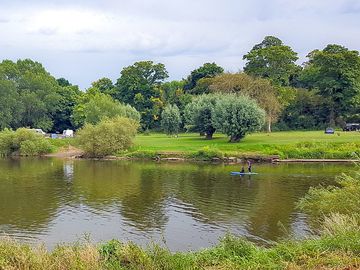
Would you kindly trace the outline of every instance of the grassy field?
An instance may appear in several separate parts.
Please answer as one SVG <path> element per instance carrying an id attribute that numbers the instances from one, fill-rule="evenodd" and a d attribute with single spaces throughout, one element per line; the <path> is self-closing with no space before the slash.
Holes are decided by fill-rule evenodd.
<path id="1" fill-rule="evenodd" d="M 181 134 L 177 137 L 170 137 L 164 134 L 157 133 L 148 135 L 138 135 L 135 140 L 135 145 L 131 151 L 134 152 L 166 152 L 190 154 L 200 151 L 210 151 L 225 155 L 241 156 L 246 155 L 279 155 L 283 158 L 349 158 L 353 157 L 354 152 L 359 153 L 360 145 L 360 132 L 345 132 L 339 131 L 332 135 L 328 135 L 321 131 L 290 131 L 288 132 L 258 133 L 248 135 L 238 143 L 228 143 L 228 138 L 221 134 L 215 134 L 214 140 L 207 140 L 197 134 Z"/>

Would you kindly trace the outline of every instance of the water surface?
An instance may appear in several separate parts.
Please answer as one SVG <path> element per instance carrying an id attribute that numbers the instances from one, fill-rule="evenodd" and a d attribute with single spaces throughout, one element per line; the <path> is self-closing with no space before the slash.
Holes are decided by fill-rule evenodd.
<path id="1" fill-rule="evenodd" d="M 356 169 L 352 164 L 288 164 L 274 165 L 266 164 L 253 166 L 259 175 L 242 177 L 229 175 L 230 171 L 239 170 L 239 166 L 229 165 L 113 161 L 70 160 L 48 159 L 1 159 L 0 164 L 0 233 L 31 242 L 43 242 L 50 248 L 60 242 L 73 242 L 89 234 L 94 241 L 104 241 L 115 238 L 125 241 L 130 240 L 143 245 L 153 241 L 166 245 L 172 250 L 193 250 L 217 244 L 219 238 L 228 232 L 243 236 L 258 243 L 266 243 L 290 236 L 300 238 L 309 234 L 308 217 L 295 208 L 295 204 L 308 190 L 312 186 L 333 184 L 336 175 Z"/>

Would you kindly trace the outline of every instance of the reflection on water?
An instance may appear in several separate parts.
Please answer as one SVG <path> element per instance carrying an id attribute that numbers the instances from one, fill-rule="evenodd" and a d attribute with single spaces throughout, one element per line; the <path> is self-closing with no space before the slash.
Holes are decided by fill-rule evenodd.
<path id="1" fill-rule="evenodd" d="M 244 236 L 253 241 L 264 243 L 288 236 L 302 237 L 308 233 L 308 228 L 306 216 L 294 208 L 296 201 L 306 193 L 310 186 L 333 183 L 335 176 L 343 172 L 354 170 L 354 166 L 350 164 L 303 164 L 259 165 L 254 167 L 260 174 L 255 176 L 230 176 L 228 172 L 240 169 L 232 165 L 187 164 L 142 162 L 36 159 L 22 159 L 18 160 L 2 159 L 0 165 L 0 232 L 28 241 L 43 241 L 50 247 L 59 242 L 73 242 L 89 232 L 93 240 L 102 241 L 112 239 L 131 240 L 144 245 L 150 241 L 163 242 L 172 250 L 196 249 L 215 244 L 219 237 L 229 232 Z"/>

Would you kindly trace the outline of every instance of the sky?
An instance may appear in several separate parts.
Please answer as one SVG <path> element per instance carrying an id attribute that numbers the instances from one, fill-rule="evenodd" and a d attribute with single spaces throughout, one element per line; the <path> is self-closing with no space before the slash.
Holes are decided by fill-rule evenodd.
<path id="1" fill-rule="evenodd" d="M 169 73 L 169 80 L 186 78 L 191 71 L 207 62 L 215 62 L 231 73 L 239 71 L 245 66 L 242 58 L 255 44 L 260 43 L 266 35 L 275 35 L 299 54 L 299 65 L 305 61 L 307 53 L 315 49 L 322 49 L 328 44 L 341 44 L 353 50 L 360 50 L 360 0 L 194 0 L 15 0 L 0 0 L 0 60 L 7 59 L 15 60 L 29 58 L 42 63 L 47 70 L 56 78 L 63 77 L 84 89 L 88 88 L 92 82 L 105 76 L 115 81 L 120 75 L 121 69 L 137 61 L 148 60 L 164 63 Z"/>

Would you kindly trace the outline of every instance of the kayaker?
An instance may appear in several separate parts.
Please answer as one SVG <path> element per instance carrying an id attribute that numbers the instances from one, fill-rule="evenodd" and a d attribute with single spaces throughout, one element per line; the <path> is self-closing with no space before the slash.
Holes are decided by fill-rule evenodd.
<path id="1" fill-rule="evenodd" d="M 251 161 L 249 160 L 247 161 L 248 167 L 248 172 L 251 173 L 252 167 Z"/>
<path id="2" fill-rule="evenodd" d="M 243 173 L 241 174 L 245 173 L 244 166 L 242 166 L 242 168 L 240 172 L 241 173 Z"/>

